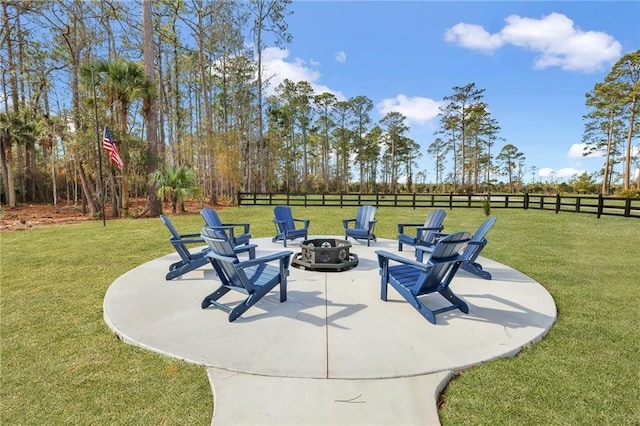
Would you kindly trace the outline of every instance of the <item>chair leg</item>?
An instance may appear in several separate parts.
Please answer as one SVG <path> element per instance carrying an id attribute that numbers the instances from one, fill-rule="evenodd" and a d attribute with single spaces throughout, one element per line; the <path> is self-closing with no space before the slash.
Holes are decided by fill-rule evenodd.
<path id="1" fill-rule="evenodd" d="M 461 299 L 457 296 L 448 288 L 448 287 L 438 291 L 445 298 L 450 301 L 450 303 L 456 307 L 465 314 L 469 314 L 469 309 L 467 304 Z"/>
<path id="2" fill-rule="evenodd" d="M 466 262 L 462 264 L 460 268 L 466 271 L 476 275 L 487 280 L 491 280 L 492 278 L 491 274 L 488 272 L 483 270 L 481 265 L 477 263 Z"/>
<path id="3" fill-rule="evenodd" d="M 230 291 L 228 287 L 221 286 L 215 291 L 209 295 L 204 298 L 201 305 L 202 309 L 205 309 L 212 305 L 216 305 L 217 300 L 228 292 Z"/>
<path id="4" fill-rule="evenodd" d="M 386 301 L 387 301 L 388 287 L 387 283 L 383 277 L 381 284 L 381 300 Z"/>
<path id="5" fill-rule="evenodd" d="M 432 324 L 436 324 L 436 317 L 433 311 L 427 307 L 422 302 L 418 300 L 418 305 L 416 305 L 412 303 L 411 304 L 420 314 Z"/>
<path id="6" fill-rule="evenodd" d="M 263 296 L 267 294 L 272 287 L 264 287 L 257 289 L 255 293 L 251 294 L 247 299 L 240 303 L 236 306 L 230 311 L 228 320 L 231 322 L 235 321 L 237 319 L 245 312 L 259 301 L 261 300 Z"/>

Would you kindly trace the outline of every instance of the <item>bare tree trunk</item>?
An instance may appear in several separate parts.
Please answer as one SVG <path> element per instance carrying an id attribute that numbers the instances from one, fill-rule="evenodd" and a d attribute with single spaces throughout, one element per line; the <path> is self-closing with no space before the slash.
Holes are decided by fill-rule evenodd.
<path id="1" fill-rule="evenodd" d="M 607 139 L 607 148 L 606 157 L 603 174 L 603 179 L 601 192 L 605 195 L 609 193 L 609 184 L 611 172 L 611 159 L 613 139 L 613 128 L 614 120 L 612 115 L 609 123 L 609 127 Z"/>
<path id="2" fill-rule="evenodd" d="M 19 109 L 18 86 L 16 65 L 13 58 L 13 49 L 11 29 L 7 7 L 7 2 L 2 1 L 3 19 L 3 24 L 5 28 L 5 32 L 4 37 L 6 45 L 9 76 L 9 83 L 14 112 L 18 115 Z M 6 164 L 3 163 L 3 170 L 6 175 L 7 180 L 6 191 L 8 204 L 10 208 L 17 207 L 15 192 L 15 187 L 12 167 L 13 169 L 12 140 L 4 141 L 3 153 Z"/>
<path id="3" fill-rule="evenodd" d="M 84 173 L 84 168 L 81 162 L 78 162 L 78 169 L 81 182 L 83 190 L 83 194 L 87 195 L 95 193 L 91 190 L 91 186 L 85 172 Z M 96 217 L 98 209 L 96 204 L 96 200 L 94 199 L 93 195 L 89 196 L 83 197 L 83 202 L 86 202 L 89 208 L 92 217 Z"/>
<path id="4" fill-rule="evenodd" d="M 149 177 L 158 167 L 157 130 L 157 118 L 156 103 L 153 96 L 147 96 L 143 101 L 143 113 L 145 117 L 147 141 L 147 170 Z M 147 76 L 151 81 L 155 82 L 154 63 L 154 43 L 153 36 L 152 5 L 151 0 L 143 0 L 142 4 L 143 30 L 143 51 L 145 72 Z M 147 203 L 150 217 L 158 217 L 162 212 L 162 205 L 157 195 L 156 188 L 151 179 L 147 179 Z"/>
<path id="5" fill-rule="evenodd" d="M 627 142 L 625 158 L 625 168 L 623 180 L 623 190 L 630 190 L 631 174 L 631 165 L 632 157 L 631 159 L 632 150 L 633 132 L 635 116 L 635 112 L 637 97 L 634 93 L 632 100 L 630 110 L 629 126 L 627 138 Z"/>

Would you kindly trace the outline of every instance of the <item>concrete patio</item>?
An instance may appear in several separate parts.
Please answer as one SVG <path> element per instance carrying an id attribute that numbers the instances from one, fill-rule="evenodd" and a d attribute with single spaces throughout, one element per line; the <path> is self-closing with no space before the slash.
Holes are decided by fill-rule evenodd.
<path id="1" fill-rule="evenodd" d="M 459 270 L 450 287 L 469 304 L 470 312 L 450 311 L 438 316 L 437 324 L 430 324 L 390 287 L 388 302 L 381 301 L 376 249 L 397 252 L 396 240 L 379 240 L 370 247 L 355 241 L 351 250 L 359 256 L 358 267 L 344 272 L 319 272 L 290 268 L 287 302 L 279 303 L 277 288 L 233 323 L 229 323 L 226 312 L 216 308 L 200 309 L 201 300 L 219 285 L 212 267 L 208 265 L 172 281 L 165 280 L 169 265 L 179 259 L 176 253 L 152 260 L 122 275 L 109 287 L 104 300 L 104 318 L 111 329 L 125 342 L 206 367 L 214 395 L 213 425 L 387 424 L 439 424 L 436 403 L 441 390 L 456 372 L 499 357 L 513 356 L 526 346 L 541 339 L 555 322 L 557 311 L 552 297 L 540 284 L 514 269 L 485 258 L 479 261 L 494 277 L 489 281 Z M 299 239 L 285 249 L 268 238 L 252 239 L 258 245 L 257 256 L 284 250 L 299 251 Z M 445 299 L 435 293 L 424 298 L 429 307 L 437 308 Z M 229 293 L 221 301 L 242 300 L 242 296 Z M 412 248 L 405 248 L 401 255 L 413 257 Z"/>

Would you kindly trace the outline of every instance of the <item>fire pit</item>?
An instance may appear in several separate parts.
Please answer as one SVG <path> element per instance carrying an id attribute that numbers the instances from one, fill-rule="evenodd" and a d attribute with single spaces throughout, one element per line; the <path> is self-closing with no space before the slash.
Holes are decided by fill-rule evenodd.
<path id="1" fill-rule="evenodd" d="M 356 254 L 350 252 L 351 243 L 345 240 L 329 238 L 317 238 L 303 241 L 301 245 L 301 252 L 294 255 L 291 262 L 292 266 L 304 269 L 340 272 L 355 267 L 358 263 L 358 258 Z"/>

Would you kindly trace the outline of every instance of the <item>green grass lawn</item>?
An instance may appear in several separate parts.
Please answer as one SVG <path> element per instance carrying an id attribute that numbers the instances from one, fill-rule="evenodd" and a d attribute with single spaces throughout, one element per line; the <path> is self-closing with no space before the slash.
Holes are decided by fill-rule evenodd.
<path id="1" fill-rule="evenodd" d="M 169 235 L 159 219 L 108 221 L 105 228 L 100 221 L 1 234 L 0 243 L 1 424 L 210 424 L 213 406 L 210 387 L 204 369 L 119 342 L 103 321 L 102 301 L 107 288 L 118 276 L 144 262 L 174 251 L 168 242 Z M 521 271 L 539 281 L 553 295 L 558 307 L 558 320 L 546 337 L 514 358 L 497 360 L 462 372 L 446 389 L 440 414 L 443 424 L 514 424 L 547 425 L 640 424 L 640 224 L 639 220 L 533 210 L 492 210 L 498 221 L 488 236 L 489 244 L 482 254 Z M 355 217 L 356 208 L 293 207 L 294 217 L 311 219 L 311 234 L 342 234 L 341 219 Z M 272 207 L 239 207 L 219 211 L 222 221 L 250 222 L 253 237 L 273 236 Z M 376 230 L 377 237 L 396 238 L 398 222 L 424 222 L 427 209 L 380 208 Z M 456 209 L 448 211 L 444 222 L 448 231 L 475 230 L 484 219 L 482 209 Z M 172 216 L 173 222 L 182 233 L 197 232 L 203 223 L 198 215 Z"/>

